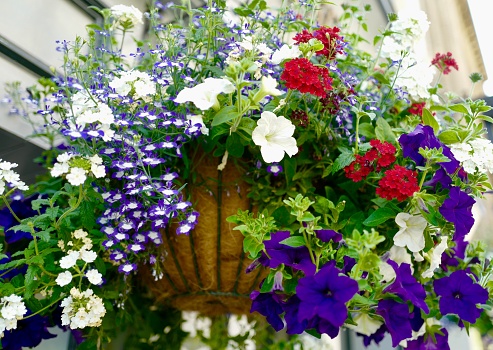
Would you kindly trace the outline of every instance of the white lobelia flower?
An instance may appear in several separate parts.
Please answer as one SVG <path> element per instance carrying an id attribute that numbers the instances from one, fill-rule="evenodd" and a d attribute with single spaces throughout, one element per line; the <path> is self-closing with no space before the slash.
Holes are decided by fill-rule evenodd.
<path id="1" fill-rule="evenodd" d="M 295 130 L 295 127 L 291 121 L 282 116 L 277 117 L 274 113 L 266 111 L 261 114 L 261 118 L 257 122 L 257 127 L 253 130 L 252 139 L 257 146 L 260 146 L 263 159 L 266 163 L 280 162 L 283 158 L 286 152 L 290 157 L 294 155 L 298 152 L 296 141 L 292 136 Z"/>
<path id="2" fill-rule="evenodd" d="M 229 94 L 235 91 L 235 87 L 229 80 L 214 78 L 206 78 L 203 83 L 199 84 L 192 88 L 184 88 L 177 96 L 174 101 L 174 102 L 178 103 L 193 102 L 196 107 L 204 111 L 210 109 L 211 107 L 217 110 L 220 106 L 217 97 L 220 93 L 225 93 Z"/>
<path id="3" fill-rule="evenodd" d="M 442 236 L 441 238 L 441 242 L 427 253 L 427 254 L 430 258 L 431 259 L 430 266 L 427 270 L 422 273 L 422 277 L 426 278 L 430 278 L 434 276 L 434 271 L 438 268 L 441 263 L 441 259 L 442 255 L 444 252 L 448 247 L 448 237 L 446 236 Z"/>
<path id="4" fill-rule="evenodd" d="M 346 328 L 352 329 L 364 335 L 369 336 L 375 333 L 379 329 L 383 322 L 370 317 L 367 313 L 357 313 L 356 316 L 353 316 L 353 321 L 358 325 L 352 325 L 346 324 Z"/>
<path id="5" fill-rule="evenodd" d="M 59 274 L 55 281 L 58 285 L 62 287 L 69 284 L 72 280 L 72 276 L 73 277 L 70 271 L 66 271 Z"/>
<path id="6" fill-rule="evenodd" d="M 86 175 L 86 171 L 84 169 L 77 167 L 73 167 L 70 169 L 70 173 L 66 175 L 66 179 L 68 180 L 71 185 L 76 186 L 80 185 L 84 183 L 87 177 Z"/>
<path id="7" fill-rule="evenodd" d="M 102 281 L 102 274 L 100 273 L 95 269 L 92 269 L 86 272 L 86 277 L 88 278 L 89 282 L 95 285 L 99 285 Z"/>
<path id="8" fill-rule="evenodd" d="M 279 64 L 285 60 L 290 59 L 301 57 L 302 53 L 297 45 L 294 45 L 291 47 L 286 44 L 284 44 L 280 49 L 275 51 L 272 56 L 270 61 L 274 64 Z"/>
<path id="9" fill-rule="evenodd" d="M 284 94 L 284 92 L 280 90 L 277 89 L 278 81 L 270 76 L 268 74 L 267 76 L 263 76 L 261 79 L 261 83 L 259 91 L 254 95 L 253 100 L 256 103 L 260 102 L 264 97 L 269 96 L 278 96 Z"/>
<path id="10" fill-rule="evenodd" d="M 396 215 L 395 221 L 400 228 L 400 229 L 396 234 L 393 239 L 396 246 L 403 247 L 407 247 L 410 251 L 414 252 L 418 252 L 422 250 L 425 246 L 425 241 L 423 232 L 427 226 L 427 221 L 421 216 L 414 216 L 407 213 L 400 213 Z"/>

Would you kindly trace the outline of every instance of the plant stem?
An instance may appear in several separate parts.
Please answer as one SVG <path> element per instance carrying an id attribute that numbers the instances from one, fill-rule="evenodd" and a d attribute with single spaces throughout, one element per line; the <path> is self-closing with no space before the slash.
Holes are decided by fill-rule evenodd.
<path id="1" fill-rule="evenodd" d="M 62 214 L 55 224 L 55 228 L 58 230 L 62 220 L 72 212 L 76 210 L 80 205 L 82 201 L 83 195 L 83 189 L 82 185 L 79 185 L 79 196 L 76 204 L 68 210 Z"/>

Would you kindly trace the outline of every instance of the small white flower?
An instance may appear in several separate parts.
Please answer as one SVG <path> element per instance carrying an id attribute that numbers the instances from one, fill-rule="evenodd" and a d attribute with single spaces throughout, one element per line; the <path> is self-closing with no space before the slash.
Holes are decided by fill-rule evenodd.
<path id="1" fill-rule="evenodd" d="M 91 263 L 94 262 L 97 257 L 97 253 L 91 250 L 81 250 L 80 253 L 80 258 L 87 263 Z"/>
<path id="2" fill-rule="evenodd" d="M 428 255 L 431 259 L 430 266 L 427 270 L 422 273 L 422 277 L 426 278 L 430 278 L 434 276 L 434 271 L 438 268 L 441 263 L 441 259 L 442 255 L 444 252 L 448 247 L 447 240 L 448 242 L 448 237 L 446 236 L 442 236 L 441 238 L 441 242 L 427 253 L 427 257 Z"/>
<path id="3" fill-rule="evenodd" d="M 69 164 L 65 162 L 61 163 L 55 163 L 53 167 L 50 172 L 51 176 L 56 177 L 58 177 L 68 172 L 70 168 Z"/>
<path id="4" fill-rule="evenodd" d="M 143 15 L 140 10 L 133 6 L 128 6 L 120 4 L 119 5 L 115 5 L 111 7 L 111 11 L 112 15 L 115 19 L 115 26 L 120 23 L 130 22 L 134 26 L 137 24 L 143 24 Z"/>
<path id="5" fill-rule="evenodd" d="M 102 283 L 102 275 L 96 269 L 92 269 L 86 272 L 86 277 L 88 278 L 89 282 L 95 285 L 100 285 L 98 284 Z"/>
<path id="6" fill-rule="evenodd" d="M 272 56 L 271 59 L 271 63 L 275 64 L 279 64 L 285 60 L 290 59 L 299 58 L 302 54 L 302 53 L 297 45 L 292 45 L 292 47 L 291 47 L 286 44 L 284 44 L 280 49 L 275 51 Z"/>
<path id="7" fill-rule="evenodd" d="M 205 111 L 211 108 L 217 109 L 220 107 L 217 97 L 220 93 L 225 93 L 229 94 L 235 91 L 235 87 L 229 80 L 214 78 L 206 78 L 203 83 L 199 84 L 192 88 L 184 88 L 177 96 L 174 101 L 174 102 L 178 103 L 193 102 L 197 108 Z"/>
<path id="8" fill-rule="evenodd" d="M 55 281 L 58 285 L 62 287 L 69 284 L 72 280 L 72 276 L 73 277 L 70 271 L 66 271 L 59 274 Z"/>
<path id="9" fill-rule="evenodd" d="M 92 164 L 91 167 L 91 171 L 96 178 L 101 178 L 105 176 L 106 174 L 104 165 L 100 165 Z"/>
<path id="10" fill-rule="evenodd" d="M 292 136 L 295 130 L 295 127 L 290 120 L 287 119 L 282 116 L 277 117 L 274 113 L 266 111 L 262 113 L 260 118 L 257 123 L 257 127 L 253 130 L 252 139 L 256 145 L 261 147 L 261 153 L 264 160 L 266 163 L 279 162 L 283 159 L 285 152 L 291 157 L 298 152 L 296 141 Z"/>
<path id="11" fill-rule="evenodd" d="M 77 167 L 73 167 L 70 169 L 70 173 L 66 175 L 67 180 L 71 185 L 76 186 L 80 185 L 84 183 L 87 177 L 86 176 L 86 172 L 84 169 Z"/>
<path id="12" fill-rule="evenodd" d="M 69 253 L 65 256 L 60 259 L 60 267 L 64 269 L 68 269 L 74 266 L 79 258 L 80 257 L 80 253 L 77 251 L 69 251 Z"/>
<path id="13" fill-rule="evenodd" d="M 393 239 L 396 246 L 403 247 L 407 247 L 410 251 L 414 252 L 418 252 L 422 250 L 425 246 L 424 231 L 427 226 L 427 221 L 421 216 L 414 216 L 407 213 L 400 213 L 396 215 L 395 221 L 400 228 L 400 229 L 396 234 Z"/>
<path id="14" fill-rule="evenodd" d="M 88 233 L 82 229 L 78 229 L 78 230 L 73 231 L 71 235 L 73 236 L 71 237 L 78 239 L 82 239 L 88 236 Z"/>
<path id="15" fill-rule="evenodd" d="M 73 156 L 69 153 L 65 152 L 57 156 L 57 161 L 61 163 L 67 163 L 72 157 Z"/>
<path id="16" fill-rule="evenodd" d="M 201 115 L 188 115 L 187 114 L 186 119 L 190 121 L 191 126 L 193 126 L 199 124 L 201 125 L 200 132 L 204 135 L 209 135 L 209 130 L 205 124 L 203 120 L 203 116 Z"/>

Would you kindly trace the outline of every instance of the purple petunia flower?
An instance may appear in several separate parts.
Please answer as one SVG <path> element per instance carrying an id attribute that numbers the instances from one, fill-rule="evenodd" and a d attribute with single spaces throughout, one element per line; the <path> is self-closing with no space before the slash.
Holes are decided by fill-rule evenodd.
<path id="1" fill-rule="evenodd" d="M 431 180 L 424 182 L 423 186 L 435 187 L 435 189 L 438 184 L 440 184 L 442 189 L 450 189 L 452 184 L 452 180 L 445 170 L 441 168 L 436 171 Z"/>
<path id="2" fill-rule="evenodd" d="M 250 298 L 252 301 L 252 305 L 250 310 L 250 314 L 256 311 L 262 315 L 266 317 L 266 319 L 269 323 L 276 331 L 280 331 L 284 327 L 284 323 L 279 315 L 283 312 L 280 302 L 280 298 L 277 294 L 271 293 L 261 293 L 258 291 L 253 291 L 250 296 Z"/>
<path id="3" fill-rule="evenodd" d="M 462 238 L 467 235 L 474 224 L 474 219 L 472 213 L 472 208 L 476 201 L 465 192 L 461 191 L 459 187 L 453 187 L 449 193 L 449 198 L 447 198 L 439 209 L 439 211 L 447 221 L 454 223 L 455 229 L 454 240 L 464 239 Z"/>
<path id="4" fill-rule="evenodd" d="M 358 283 L 352 279 L 342 274 L 340 270 L 335 267 L 335 261 L 331 261 L 319 270 L 315 275 L 305 277 L 300 279 L 296 288 L 297 295 L 301 301 L 298 313 L 298 319 L 301 323 L 304 319 L 309 321 L 317 316 L 327 321 L 335 327 L 341 327 L 347 318 L 347 308 L 345 303 L 349 301 L 358 291 Z"/>
<path id="5" fill-rule="evenodd" d="M 23 348 L 33 348 L 40 344 L 43 339 L 48 339 L 56 337 L 56 334 L 52 334 L 48 331 L 49 321 L 48 317 L 43 317 L 39 315 L 35 315 L 30 317 L 19 320 L 17 324 L 17 328 L 10 331 L 5 331 L 2 340 L 3 349 L 8 350 L 10 349 L 15 350 L 20 350 Z M 32 311 L 28 311 L 27 316 L 31 315 Z"/>
<path id="6" fill-rule="evenodd" d="M 320 230 L 316 230 L 315 233 L 317 237 L 318 238 L 322 241 L 327 243 L 331 241 L 331 240 L 336 243 L 340 242 L 342 239 L 342 234 L 330 229 L 322 229 Z"/>
<path id="7" fill-rule="evenodd" d="M 392 338 L 392 346 L 395 347 L 403 340 L 412 337 L 412 329 L 409 316 L 410 314 L 408 305 L 397 302 L 393 300 L 382 300 L 379 301 L 376 313 L 383 317 L 387 328 Z"/>
<path id="8" fill-rule="evenodd" d="M 429 313 L 429 309 L 425 301 L 426 293 L 424 288 L 416 279 L 412 274 L 410 265 L 406 263 L 403 263 L 399 266 L 396 262 L 389 260 L 386 262 L 391 265 L 395 272 L 396 277 L 393 283 L 383 290 L 384 293 L 392 293 L 397 295 L 405 301 L 410 301 L 416 306 L 422 309 L 425 313 Z"/>
<path id="9" fill-rule="evenodd" d="M 301 301 L 296 294 L 289 298 L 286 302 L 282 304 L 282 307 L 285 312 L 284 318 L 286 322 L 287 328 L 286 334 L 301 334 L 307 329 L 308 321 L 304 320 L 300 322 L 298 319 L 298 311 L 300 308 L 300 303 Z"/>
<path id="10" fill-rule="evenodd" d="M 444 328 L 440 331 L 444 334 L 442 335 L 435 333 L 436 344 L 433 340 L 433 337 L 427 335 L 423 335 L 419 337 L 415 340 L 409 341 L 408 340 L 406 349 L 409 350 L 450 350 L 448 342 L 448 331 Z"/>
<path id="11" fill-rule="evenodd" d="M 384 323 L 378 330 L 374 333 L 369 336 L 359 333 L 355 333 L 359 336 L 363 336 L 363 343 L 365 347 L 368 347 L 371 343 L 373 341 L 378 345 L 385 337 L 386 334 L 388 330 Z"/>
<path id="12" fill-rule="evenodd" d="M 416 126 L 415 130 L 408 134 L 401 135 L 399 139 L 403 152 L 403 156 L 411 158 L 419 166 L 425 166 L 425 159 L 419 152 L 419 148 L 425 148 L 425 147 L 437 149 L 442 148 L 443 152 L 443 155 L 451 160 L 448 162 L 439 163 L 449 174 L 453 174 L 459 168 L 460 164 L 453 155 L 452 151 L 437 138 L 434 133 L 432 128 L 429 126 L 420 124 Z"/>
<path id="13" fill-rule="evenodd" d="M 457 314 L 461 319 L 471 323 L 474 323 L 481 313 L 481 309 L 476 308 L 476 304 L 484 304 L 488 299 L 488 291 L 480 285 L 474 282 L 472 278 L 463 270 L 459 270 L 452 273 L 451 275 L 434 281 L 433 285 L 435 292 L 440 298 L 439 304 L 441 315 L 452 314 Z"/>
<path id="14" fill-rule="evenodd" d="M 309 252 L 306 247 L 299 247 L 295 248 L 279 243 L 282 241 L 290 237 L 290 231 L 278 231 L 280 232 L 273 233 L 270 240 L 265 241 L 265 247 L 270 259 L 261 259 L 261 263 L 265 264 L 271 268 L 277 268 L 280 264 L 284 264 L 298 270 L 302 270 L 307 275 L 314 275 L 316 268 L 311 260 Z"/>

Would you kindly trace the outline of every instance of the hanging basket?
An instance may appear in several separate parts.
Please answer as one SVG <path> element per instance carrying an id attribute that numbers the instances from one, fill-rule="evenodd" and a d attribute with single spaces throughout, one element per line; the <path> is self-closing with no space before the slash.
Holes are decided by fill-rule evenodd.
<path id="1" fill-rule="evenodd" d="M 238 209 L 248 210 L 250 203 L 247 197 L 248 188 L 241 180 L 242 173 L 230 162 L 222 172 L 217 170 L 218 163 L 216 158 L 205 155 L 199 164 L 195 183 L 187 185 L 194 208 L 200 213 L 199 222 L 193 231 L 188 235 L 176 235 L 176 227 L 169 227 L 161 232 L 163 237 L 164 275 L 162 279 L 150 283 L 150 287 L 159 301 L 167 303 L 180 310 L 194 310 L 210 316 L 228 313 L 242 314 L 249 313 L 251 304 L 249 296 L 252 290 L 257 287 L 261 277 L 266 274 L 262 268 L 248 274 L 244 272 L 252 262 L 243 251 L 243 236 L 238 230 L 233 230 L 234 225 L 226 221 L 227 217 L 237 213 Z"/>

